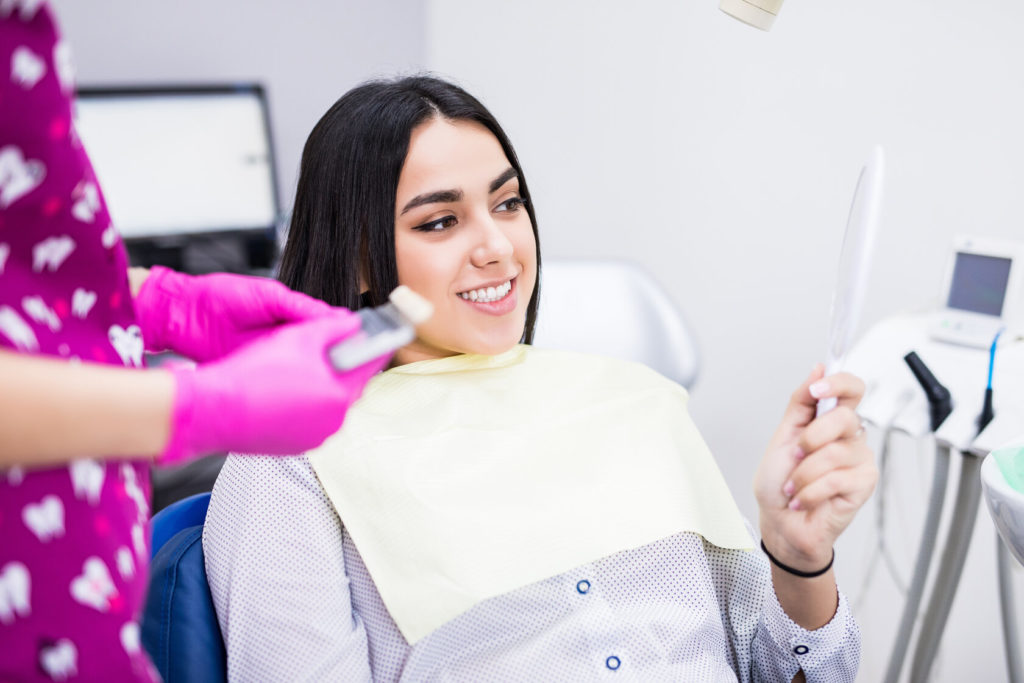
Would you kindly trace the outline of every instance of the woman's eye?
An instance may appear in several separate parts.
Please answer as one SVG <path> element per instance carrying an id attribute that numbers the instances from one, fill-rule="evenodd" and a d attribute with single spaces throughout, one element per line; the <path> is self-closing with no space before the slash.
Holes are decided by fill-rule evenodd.
<path id="1" fill-rule="evenodd" d="M 512 197 L 499 204 L 495 210 L 499 212 L 513 212 L 517 211 L 524 206 L 525 200 L 520 197 Z"/>
<path id="2" fill-rule="evenodd" d="M 449 215 L 437 220 L 414 227 L 413 230 L 424 232 L 439 232 L 455 226 L 458 220 L 453 216 Z"/>

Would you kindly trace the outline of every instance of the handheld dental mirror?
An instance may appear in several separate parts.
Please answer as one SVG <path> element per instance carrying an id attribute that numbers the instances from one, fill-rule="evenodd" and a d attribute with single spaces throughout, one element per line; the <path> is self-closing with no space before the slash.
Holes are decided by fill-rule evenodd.
<path id="1" fill-rule="evenodd" d="M 826 358 L 826 377 L 840 371 L 858 325 L 870 270 L 874 242 L 880 214 L 884 176 L 884 153 L 882 147 L 876 145 L 873 149 L 870 158 L 861 171 L 855 191 L 844 236 L 836 282 L 831 308 L 831 320 Z M 834 397 L 818 401 L 817 412 L 819 416 L 833 409 L 838 402 Z"/>

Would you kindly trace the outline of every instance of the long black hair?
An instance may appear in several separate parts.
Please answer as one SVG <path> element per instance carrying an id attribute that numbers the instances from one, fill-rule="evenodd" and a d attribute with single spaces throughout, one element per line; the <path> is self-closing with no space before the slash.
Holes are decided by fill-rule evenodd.
<path id="1" fill-rule="evenodd" d="M 278 278 L 289 287 L 335 305 L 354 309 L 382 304 L 398 283 L 394 236 L 397 188 L 413 129 L 434 117 L 473 121 L 486 127 L 498 140 L 508 160 L 518 174 L 520 191 L 531 222 L 537 248 L 537 281 L 527 309 L 523 342 L 532 343 L 539 299 L 540 252 L 536 218 L 527 183 L 511 142 L 491 113 L 479 101 L 458 86 L 430 76 L 417 76 L 368 82 L 353 89 L 340 98 L 317 123 L 304 146 L 293 213 Z M 369 290 L 360 296 L 360 274 Z"/>

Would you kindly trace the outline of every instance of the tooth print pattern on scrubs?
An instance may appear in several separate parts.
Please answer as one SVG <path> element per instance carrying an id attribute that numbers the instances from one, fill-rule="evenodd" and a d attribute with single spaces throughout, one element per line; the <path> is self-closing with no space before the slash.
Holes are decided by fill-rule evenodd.
<path id="1" fill-rule="evenodd" d="M 141 368 L 143 345 L 127 283 L 127 260 L 87 156 L 75 132 L 72 119 L 73 69 L 67 44 L 61 40 L 50 7 L 38 0 L 9 0 L 0 4 L 0 348 L 73 361 Z M 159 680 L 140 644 L 138 621 L 147 581 L 150 482 L 147 462 L 80 460 L 68 465 L 29 471 L 16 467 L 0 471 L 0 680 Z"/>

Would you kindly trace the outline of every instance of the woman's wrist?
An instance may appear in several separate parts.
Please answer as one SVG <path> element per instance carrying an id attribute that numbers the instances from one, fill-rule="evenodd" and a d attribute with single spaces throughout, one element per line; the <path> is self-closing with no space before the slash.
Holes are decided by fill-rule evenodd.
<path id="1" fill-rule="evenodd" d="M 780 569 L 791 575 L 802 578 L 815 578 L 823 575 L 830 570 L 834 562 L 835 553 L 832 550 L 832 555 L 827 564 L 816 570 L 808 570 L 798 569 L 782 562 L 769 551 L 762 539 L 760 544 L 762 550 L 771 562 Z"/>
<path id="2" fill-rule="evenodd" d="M 816 573 L 831 565 L 834 556 L 833 543 L 820 539 L 802 539 L 797 543 L 792 542 L 776 531 L 773 526 L 761 522 L 761 542 L 763 547 L 775 564 L 781 568 L 795 570 L 795 573 Z"/>

